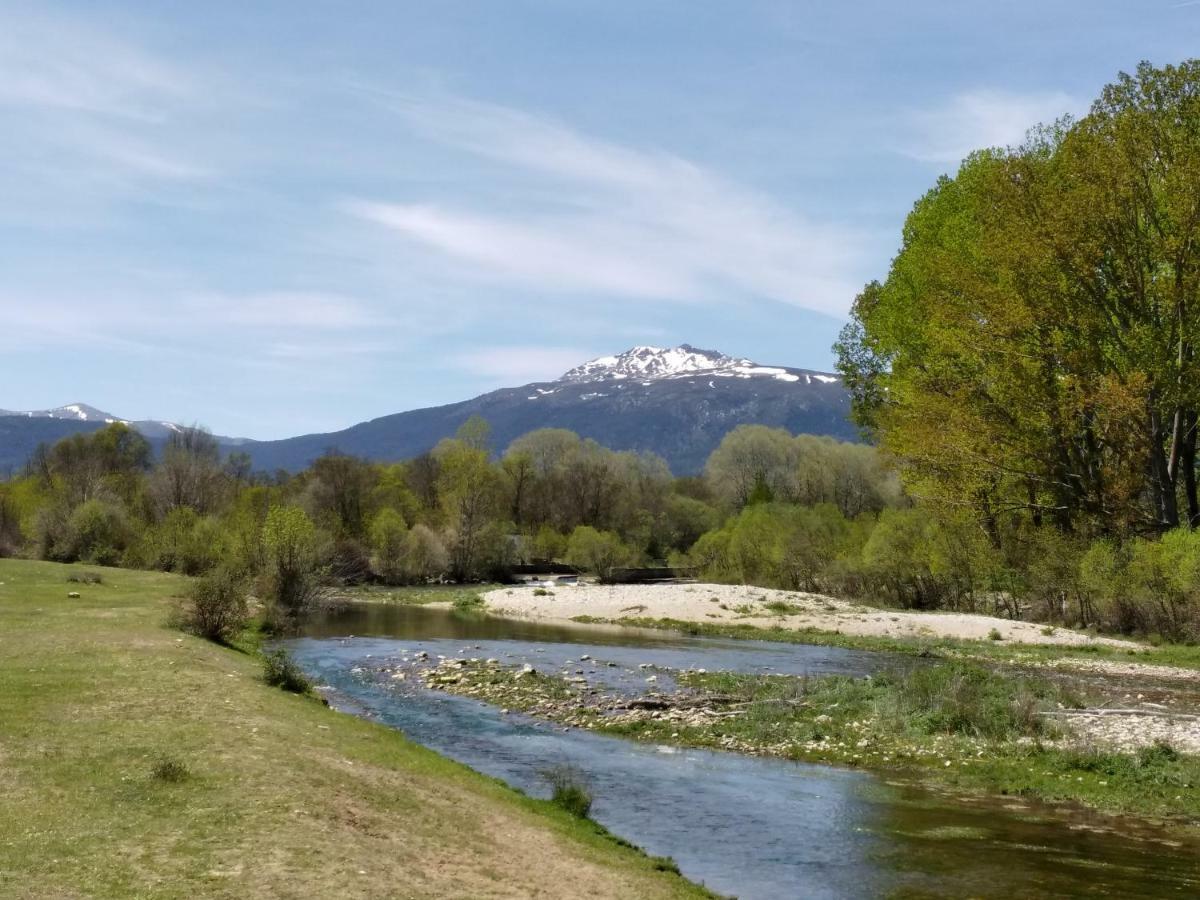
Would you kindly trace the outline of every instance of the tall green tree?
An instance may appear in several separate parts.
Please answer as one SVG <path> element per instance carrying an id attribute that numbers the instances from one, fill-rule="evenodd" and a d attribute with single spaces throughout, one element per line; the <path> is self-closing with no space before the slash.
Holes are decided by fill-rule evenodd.
<path id="1" fill-rule="evenodd" d="M 1004 517 L 1016 516 L 1086 534 L 1165 529 L 1200 518 L 1195 481 L 1197 378 L 1194 350 L 1200 319 L 1196 300 L 1200 271 L 1200 63 L 1156 69 L 1146 63 L 1108 87 L 1085 118 L 1036 130 L 1021 148 L 978 152 L 919 201 L 905 224 L 902 246 L 885 281 L 866 286 L 836 347 L 858 418 L 901 463 L 911 492 L 953 507 L 969 506 L 997 542 Z"/>

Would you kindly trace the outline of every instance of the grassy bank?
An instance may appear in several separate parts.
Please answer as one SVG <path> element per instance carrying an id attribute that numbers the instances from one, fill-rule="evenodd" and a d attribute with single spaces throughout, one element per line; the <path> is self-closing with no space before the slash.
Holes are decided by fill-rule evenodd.
<path id="1" fill-rule="evenodd" d="M 318 700 L 285 693 L 262 683 L 258 658 L 165 628 L 171 596 L 183 590 L 183 580 L 160 574 L 0 560 L 0 895 L 30 897 L 122 897 L 514 896 L 677 897 L 702 893 L 595 826 L 418 747 L 391 730 L 326 709 Z M 67 582 L 83 571 L 100 572 L 100 584 Z"/>
<path id="2" fill-rule="evenodd" d="M 1096 644 L 1084 646 L 1026 644 L 1000 640 L 973 640 L 946 638 L 903 638 L 856 635 L 815 629 L 767 628 L 750 625 L 703 623 L 672 619 L 626 618 L 616 621 L 578 615 L 571 620 L 583 624 L 613 624 L 672 630 L 692 635 L 807 644 L 928 657 L 972 658 L 1029 664 L 1046 664 L 1064 660 L 1099 660 L 1123 663 L 1142 663 L 1200 670 L 1200 646 L 1169 644 L 1133 651 Z"/>
<path id="3" fill-rule="evenodd" d="M 454 606 L 468 606 L 482 603 L 482 594 L 501 586 L 493 584 L 469 584 L 463 585 L 372 586 L 355 587 L 343 590 L 338 596 L 346 600 L 357 602 L 388 603 L 408 605 L 448 604 Z"/>
<path id="4" fill-rule="evenodd" d="M 1054 680 L 1007 674 L 956 660 L 919 667 L 907 673 L 866 678 L 778 676 L 688 672 L 673 673 L 683 689 L 666 695 L 650 694 L 638 700 L 588 692 L 556 675 L 518 673 L 493 666 L 446 666 L 429 676 L 430 685 L 569 724 L 646 741 L 768 755 L 896 773 L 955 789 L 1082 804 L 1112 813 L 1130 813 L 1200 825 L 1200 757 L 1181 755 L 1162 745 L 1127 754 L 1084 748 L 1066 740 L 1051 712 L 1081 705 L 1084 699 Z"/>

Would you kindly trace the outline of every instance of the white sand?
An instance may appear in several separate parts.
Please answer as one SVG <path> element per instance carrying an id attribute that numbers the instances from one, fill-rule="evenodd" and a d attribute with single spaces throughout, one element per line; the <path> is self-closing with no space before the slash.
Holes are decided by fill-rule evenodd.
<path id="1" fill-rule="evenodd" d="M 705 584 L 667 584 L 663 585 L 583 585 L 548 588 L 549 595 L 536 596 L 534 587 L 520 586 L 495 590 L 483 595 L 486 603 L 493 612 L 528 618 L 568 620 L 579 615 L 616 621 L 637 618 L 668 619 L 701 623 L 743 624 L 763 628 L 813 629 L 862 636 L 908 637 L 938 637 L 987 640 L 994 629 L 1008 642 L 1076 646 L 1094 644 L 1141 650 L 1140 644 L 1057 628 L 1047 634 L 1041 625 L 981 615 L 954 613 L 907 612 L 863 606 L 820 595 L 740 586 Z M 781 615 L 766 605 L 780 601 L 796 608 Z"/>

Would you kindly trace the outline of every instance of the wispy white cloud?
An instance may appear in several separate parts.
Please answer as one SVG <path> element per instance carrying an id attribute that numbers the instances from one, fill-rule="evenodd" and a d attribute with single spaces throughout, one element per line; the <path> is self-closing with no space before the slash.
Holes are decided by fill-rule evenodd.
<path id="1" fill-rule="evenodd" d="M 283 332 L 308 329 L 341 331 L 372 328 L 390 324 L 390 319 L 369 308 L 357 299 L 341 295 L 298 292 L 267 292 L 255 294 L 224 295 L 212 294 L 184 298 L 172 316 L 182 314 L 200 324 L 218 327 L 232 326 L 265 329 Z"/>
<path id="2" fill-rule="evenodd" d="M 457 369 L 507 384 L 553 380 L 585 360 L 596 357 L 599 353 L 575 347 L 549 347 L 533 345 L 484 348 L 468 353 L 457 354 L 452 360 Z"/>
<path id="3" fill-rule="evenodd" d="M 213 162 L 197 158 L 212 144 L 197 115 L 214 102 L 212 81 L 206 84 L 183 64 L 169 60 L 108 29 L 101 21 L 20 5 L 0 7 L 0 129 L 6 137 L 0 146 L 0 189 L 31 208 L 26 210 L 4 209 L 6 216 L 45 220 L 54 208 L 75 211 L 90 200 L 101 208 L 114 200 L 142 195 L 168 182 L 189 182 L 214 176 Z"/>
<path id="4" fill-rule="evenodd" d="M 189 92 L 188 79 L 180 69 L 101 29 L 89 26 L 79 19 L 11 7 L 0 13 L 0 104 L 93 113 L 136 120 L 155 119 L 161 116 L 160 102 Z"/>
<path id="5" fill-rule="evenodd" d="M 0 317 L 6 326 L 0 330 L 0 347 L 52 346 L 57 347 L 110 346 L 115 349 L 164 351 L 171 347 L 211 345 L 218 336 L 223 352 L 246 342 L 254 344 L 257 352 L 277 360 L 328 357 L 333 353 L 362 354 L 382 351 L 389 345 L 378 336 L 396 323 L 391 317 L 349 296 L 295 292 L 228 294 L 183 292 L 166 302 L 160 297 L 72 293 L 59 296 L 20 297 L 11 295 L 0 296 Z"/>
<path id="6" fill-rule="evenodd" d="M 1020 143 L 1030 129 L 1040 124 L 1048 124 L 1067 114 L 1077 114 L 1085 106 L 1080 100 L 1060 91 L 1021 93 L 996 90 L 975 90 L 956 94 L 938 107 L 907 112 L 899 125 L 898 151 L 915 159 L 936 163 L 957 163 L 976 150 L 993 147 L 1008 147 Z"/>
<path id="7" fill-rule="evenodd" d="M 523 202 L 510 200 L 511 212 L 482 212 L 457 205 L 408 202 L 402 198 L 359 200 L 345 206 L 353 214 L 472 267 L 469 274 L 534 285 L 541 289 L 674 301 L 710 301 L 735 298 L 765 298 L 835 315 L 845 313 L 860 281 L 861 237 L 850 230 L 811 220 L 767 196 L 676 155 L 633 148 L 586 136 L 557 122 L 508 107 L 450 98 L 424 99 L 383 95 L 382 103 L 403 117 L 414 131 L 469 155 L 508 166 L 508 195 L 521 190 L 520 178 L 533 176 Z"/>

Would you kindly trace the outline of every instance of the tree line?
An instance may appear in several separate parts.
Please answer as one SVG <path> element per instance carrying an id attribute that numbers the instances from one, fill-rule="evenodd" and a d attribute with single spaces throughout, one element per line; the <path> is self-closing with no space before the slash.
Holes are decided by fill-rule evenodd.
<path id="1" fill-rule="evenodd" d="M 157 461 L 140 435 L 119 424 L 38 449 L 24 475 L 0 485 L 0 552 L 198 573 L 224 569 L 259 578 L 261 592 L 303 600 L 315 578 L 346 583 L 504 580 L 518 564 L 561 561 L 606 579 L 626 565 L 688 566 L 704 578 L 834 593 L 915 608 L 973 610 L 1180 639 L 1200 640 L 1200 503 L 1196 476 L 1200 386 L 1200 61 L 1160 68 L 1145 64 L 1106 87 L 1086 117 L 1036 128 L 1019 147 L 976 152 L 915 204 L 887 278 L 866 285 L 835 348 L 867 446 L 750 425 L 731 431 L 709 458 L 703 476 L 676 478 L 654 454 L 612 451 L 562 428 L 533 431 L 504 448 L 492 448 L 486 423 L 474 418 L 428 453 L 400 463 L 375 463 L 330 451 L 301 473 L 255 474 L 244 454 L 222 458 L 212 437 L 194 428 L 174 434 Z"/>
<path id="2" fill-rule="evenodd" d="M 837 594 L 910 608 L 979 611 L 1181 637 L 1191 634 L 1200 569 L 1200 541 L 1182 529 L 1161 540 L 1092 541 L 1027 522 L 996 546 L 974 518 L 912 501 L 894 470 L 874 447 L 758 426 L 742 426 L 729 433 L 710 457 L 702 476 L 677 478 L 652 454 L 615 452 L 560 428 L 533 431 L 498 453 L 491 448 L 486 423 L 474 419 L 427 454 L 400 463 L 377 463 L 329 451 L 301 473 L 254 473 L 244 455 L 222 456 L 210 434 L 185 428 L 172 437 L 157 460 L 139 433 L 119 423 L 38 450 L 23 475 L 0 485 L 0 553 L 215 576 L 213 590 L 230 596 L 248 580 L 285 615 L 297 614 L 328 585 L 506 581 L 519 565 L 567 564 L 605 581 L 629 566 L 673 566 L 708 580 Z"/>

